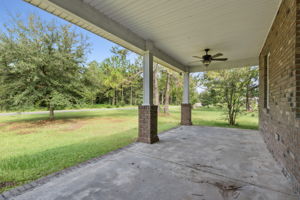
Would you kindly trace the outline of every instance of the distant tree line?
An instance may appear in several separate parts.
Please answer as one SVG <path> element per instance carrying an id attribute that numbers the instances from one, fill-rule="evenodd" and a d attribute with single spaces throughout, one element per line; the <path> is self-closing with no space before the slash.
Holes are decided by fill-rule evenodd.
<path id="1" fill-rule="evenodd" d="M 86 102 L 90 102 L 92 104 L 104 103 L 114 105 L 137 105 L 142 103 L 143 76 L 142 71 L 143 73 L 142 65 L 143 61 L 141 56 L 137 57 L 132 64 L 128 58 L 129 51 L 119 47 L 113 47 L 111 51 L 113 55 L 100 63 L 93 61 L 86 66 L 83 76 L 85 81 L 86 89 Z M 183 81 L 182 75 L 177 72 L 172 71 L 154 62 L 154 73 L 153 78 L 154 88 L 153 86 L 154 94 L 154 103 L 163 107 L 168 107 L 169 104 L 180 104 L 182 99 L 182 87 Z M 198 94 L 196 90 L 196 78 L 192 78 L 191 91 L 194 103 L 198 100 Z"/>

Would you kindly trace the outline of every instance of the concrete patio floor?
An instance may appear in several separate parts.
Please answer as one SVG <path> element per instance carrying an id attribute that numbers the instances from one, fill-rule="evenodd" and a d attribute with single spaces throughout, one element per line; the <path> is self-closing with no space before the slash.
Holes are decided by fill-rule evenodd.
<path id="1" fill-rule="evenodd" d="M 160 142 L 152 145 L 140 143 L 135 143 L 121 150 L 66 171 L 58 176 L 49 177 L 43 184 L 38 184 L 33 188 L 13 198 L 17 200 L 60 200 L 64 199 L 109 200 L 233 200 L 294 200 L 299 199 L 293 192 L 286 178 L 282 175 L 281 170 L 268 151 L 262 139 L 257 131 L 223 128 L 191 126 L 181 126 L 160 135 Z"/>

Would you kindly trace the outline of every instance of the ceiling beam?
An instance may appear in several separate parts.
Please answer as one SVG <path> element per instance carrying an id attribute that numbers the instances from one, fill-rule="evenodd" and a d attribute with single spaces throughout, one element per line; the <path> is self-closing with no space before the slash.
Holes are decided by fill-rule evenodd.
<path id="1" fill-rule="evenodd" d="M 208 67 L 202 65 L 196 66 L 190 66 L 189 69 L 190 72 L 201 72 L 217 70 L 223 70 L 235 68 L 244 67 L 256 66 L 259 65 L 259 61 L 258 57 L 254 57 L 252 58 L 248 58 L 239 60 L 220 62 L 215 62 L 211 63 Z"/>
<path id="2" fill-rule="evenodd" d="M 147 43 L 146 39 L 138 35 L 122 25 L 115 21 L 109 18 L 102 13 L 86 3 L 81 0 L 23 0 L 30 3 L 64 19 L 83 28 L 103 37 L 128 49 L 141 55 L 148 51 L 146 43 Z M 156 48 L 154 44 L 151 51 L 154 57 L 154 61 L 165 66 L 173 69 L 177 71 L 185 71 L 188 69 L 184 65 L 166 53 L 161 50 Z"/>

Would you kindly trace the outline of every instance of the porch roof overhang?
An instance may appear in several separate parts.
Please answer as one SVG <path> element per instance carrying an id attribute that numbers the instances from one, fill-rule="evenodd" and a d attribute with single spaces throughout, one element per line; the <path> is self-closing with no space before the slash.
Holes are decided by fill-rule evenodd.
<path id="1" fill-rule="evenodd" d="M 124 47 L 139 54 L 144 54 L 144 52 L 150 50 L 154 56 L 154 61 L 178 71 L 194 72 L 241 67 L 258 65 L 258 57 L 281 2 L 281 0 L 191 0 L 184 1 L 180 0 L 137 0 L 116 1 L 98 0 L 24 0 L 47 11 Z M 225 62 L 211 63 L 208 68 L 200 64 L 190 64 L 195 60 L 192 56 L 196 55 L 201 56 L 204 48 L 211 48 L 211 54 L 221 52 L 229 60 Z"/>

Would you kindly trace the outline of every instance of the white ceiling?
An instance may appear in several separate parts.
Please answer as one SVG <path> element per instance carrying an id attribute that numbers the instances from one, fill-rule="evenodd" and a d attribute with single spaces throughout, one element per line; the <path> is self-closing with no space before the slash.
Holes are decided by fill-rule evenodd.
<path id="1" fill-rule="evenodd" d="M 281 0 L 113 0 L 81 0 L 98 11 L 127 29 L 144 39 L 153 41 L 155 46 L 182 64 L 190 67 L 191 71 L 202 71 L 206 69 L 202 66 L 193 66 L 190 62 L 196 60 L 191 56 L 204 54 L 203 49 L 210 48 L 212 54 L 220 52 L 224 54 L 229 60 L 223 63 L 212 64 L 209 68 L 213 69 L 235 67 L 258 64 L 258 58 L 259 54 L 280 4 Z"/>

